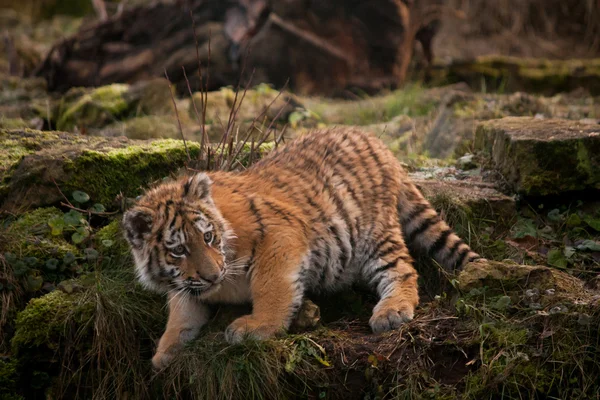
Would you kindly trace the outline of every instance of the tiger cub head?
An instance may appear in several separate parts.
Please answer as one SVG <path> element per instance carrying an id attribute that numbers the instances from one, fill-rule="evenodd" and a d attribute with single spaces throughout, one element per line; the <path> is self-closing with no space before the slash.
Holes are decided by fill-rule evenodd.
<path id="1" fill-rule="evenodd" d="M 200 173 L 192 177 L 181 179 L 175 182 L 165 183 L 147 192 L 132 209 L 126 212 L 123 218 L 125 236 L 130 245 L 139 279 L 147 288 L 160 292 L 186 292 L 202 297 L 217 290 L 228 273 L 228 246 L 233 238 L 233 233 L 215 205 L 211 195 L 212 181 L 206 173 Z"/>

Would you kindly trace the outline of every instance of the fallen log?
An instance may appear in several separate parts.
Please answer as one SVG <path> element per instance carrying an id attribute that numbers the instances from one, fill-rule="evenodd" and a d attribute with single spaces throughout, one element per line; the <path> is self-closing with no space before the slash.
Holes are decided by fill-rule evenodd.
<path id="1" fill-rule="evenodd" d="M 242 80 L 254 75 L 254 82 L 268 82 L 281 87 L 289 80 L 291 88 L 301 93 L 335 94 L 350 87 L 358 87 L 370 91 L 400 85 L 405 78 L 415 39 L 421 40 L 419 33 L 420 24 L 410 1 L 380 0 L 365 2 L 350 0 L 332 0 L 313 2 L 297 0 L 278 1 L 258 0 L 193 0 L 187 4 L 183 2 L 159 3 L 130 9 L 90 26 L 85 26 L 76 34 L 56 44 L 34 73 L 47 79 L 49 90 L 64 91 L 76 86 L 99 86 L 117 82 L 130 83 L 167 74 L 181 93 L 187 92 L 183 67 L 193 89 L 200 89 L 200 78 L 207 90 L 238 83 L 244 69 Z M 196 73 L 200 64 L 204 70 L 210 59 L 210 77 Z"/>

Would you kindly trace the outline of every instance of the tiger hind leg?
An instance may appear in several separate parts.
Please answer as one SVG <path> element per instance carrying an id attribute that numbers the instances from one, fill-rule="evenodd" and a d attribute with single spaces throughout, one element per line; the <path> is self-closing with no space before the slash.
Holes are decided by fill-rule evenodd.
<path id="1" fill-rule="evenodd" d="M 412 264 L 412 260 L 402 238 L 399 227 L 397 234 L 390 237 L 383 243 L 377 245 L 377 253 L 373 259 L 377 260 L 364 272 L 364 276 L 371 286 L 375 287 L 380 299 L 374 308 L 369 322 L 373 332 L 377 333 L 397 329 L 404 323 L 412 320 L 415 308 L 419 302 L 417 280 L 418 275 Z"/>

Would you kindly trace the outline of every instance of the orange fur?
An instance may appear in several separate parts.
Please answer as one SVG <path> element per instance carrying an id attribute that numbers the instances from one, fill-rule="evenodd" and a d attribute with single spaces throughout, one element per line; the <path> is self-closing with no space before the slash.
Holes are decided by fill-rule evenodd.
<path id="1" fill-rule="evenodd" d="M 353 127 L 317 131 L 296 140 L 243 172 L 202 173 L 162 185 L 149 191 L 123 219 L 141 281 L 151 288 L 169 293 L 169 321 L 152 363 L 157 367 L 165 365 L 180 346 L 194 336 L 207 319 L 206 304 L 252 302 L 253 312 L 234 321 L 226 330 L 227 341 L 238 342 L 248 335 L 259 340 L 287 330 L 307 291 L 335 291 L 358 280 L 368 281 L 381 297 L 369 322 L 375 332 L 395 329 L 412 318 L 418 301 L 417 278 L 407 246 L 426 252 L 447 268 L 462 267 L 465 263 L 478 257 L 439 217 L 411 182 L 400 164 L 381 141 Z"/>

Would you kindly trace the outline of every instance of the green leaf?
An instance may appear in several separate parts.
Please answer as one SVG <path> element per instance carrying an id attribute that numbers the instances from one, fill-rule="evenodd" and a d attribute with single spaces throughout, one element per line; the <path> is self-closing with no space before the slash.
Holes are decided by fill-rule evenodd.
<path id="1" fill-rule="evenodd" d="M 582 222 L 580 217 L 576 214 L 570 214 L 568 218 L 567 219 L 566 223 L 568 227 L 575 227 L 580 226 Z"/>
<path id="2" fill-rule="evenodd" d="M 88 194 L 82 191 L 79 191 L 77 190 L 73 192 L 72 193 L 73 198 L 76 202 L 81 203 L 85 203 L 90 200 L 90 198 Z"/>
<path id="3" fill-rule="evenodd" d="M 600 219 L 591 217 L 591 216 L 586 215 L 583 219 L 591 228 L 599 232 L 600 232 Z"/>
<path id="4" fill-rule="evenodd" d="M 289 115 L 288 119 L 288 123 L 289 122 L 292 128 L 296 128 L 299 122 L 303 120 L 305 116 L 304 112 L 298 111 L 294 111 Z"/>
<path id="5" fill-rule="evenodd" d="M 508 296 L 502 296 L 491 306 L 495 309 L 501 311 L 507 310 L 511 303 L 511 298 Z"/>
<path id="6" fill-rule="evenodd" d="M 89 234 L 89 230 L 85 227 L 83 225 L 82 227 L 78 227 L 75 231 L 85 237 L 88 237 L 90 233 Z"/>
<path id="7" fill-rule="evenodd" d="M 40 276 L 35 276 L 29 275 L 27 278 L 27 290 L 30 292 L 34 292 L 40 290 L 43 284 L 43 278 Z"/>
<path id="8" fill-rule="evenodd" d="M 52 258 L 47 260 L 45 265 L 46 267 L 49 271 L 53 271 L 57 269 L 59 262 L 59 260 Z"/>
<path id="9" fill-rule="evenodd" d="M 552 221 L 557 222 L 561 220 L 562 218 L 562 216 L 559 209 L 552 209 L 548 214 L 548 219 L 550 219 Z"/>
<path id="10" fill-rule="evenodd" d="M 64 221 L 63 216 L 55 216 L 48 221 L 48 225 L 52 228 L 57 227 L 64 227 Z"/>
<path id="11" fill-rule="evenodd" d="M 7 252 L 3 254 L 5 259 L 10 265 L 14 265 L 18 260 L 15 254 L 8 252 Z"/>
<path id="12" fill-rule="evenodd" d="M 76 232 L 72 234 L 71 239 L 74 244 L 78 244 L 82 243 L 85 239 L 86 237 L 79 233 L 80 232 Z"/>
<path id="13" fill-rule="evenodd" d="M 513 229 L 514 231 L 514 238 L 518 239 L 527 236 L 537 237 L 537 229 L 535 225 L 533 220 L 529 219 L 520 219 L 515 225 Z"/>
<path id="14" fill-rule="evenodd" d="M 564 253 L 563 251 L 564 256 L 568 259 L 571 259 L 573 255 L 574 255 L 576 251 L 574 247 L 570 246 L 565 246 Z"/>
<path id="15" fill-rule="evenodd" d="M 581 244 L 577 246 L 577 249 L 580 250 L 587 251 L 585 250 L 594 251 L 600 251 L 600 243 L 592 240 L 586 240 L 581 243 Z"/>
<path id="16" fill-rule="evenodd" d="M 98 259 L 99 254 L 98 251 L 92 248 L 86 248 L 84 251 L 85 254 L 87 259 L 90 261 L 92 261 Z"/>
<path id="17" fill-rule="evenodd" d="M 73 263 L 74 262 L 76 258 L 75 256 L 72 252 L 68 252 L 64 255 L 63 259 L 63 263 L 66 265 L 69 265 Z"/>
<path id="18" fill-rule="evenodd" d="M 557 268 L 564 269 L 568 266 L 568 261 L 563 254 L 563 252 L 559 249 L 553 249 L 549 251 L 547 256 L 548 264 Z"/>
<path id="19" fill-rule="evenodd" d="M 99 203 L 95 203 L 90 209 L 90 211 L 98 213 L 102 213 L 106 211 L 105 206 Z"/>
<path id="20" fill-rule="evenodd" d="M 39 260 L 35 257 L 26 257 L 25 259 L 24 257 L 24 261 L 28 266 L 32 267 L 37 265 L 38 261 Z"/>
<path id="21" fill-rule="evenodd" d="M 65 224 L 64 217 L 62 216 L 56 216 L 48 221 L 48 224 L 51 228 L 51 233 L 53 236 L 57 236 L 62 235 Z"/>
<path id="22" fill-rule="evenodd" d="M 103 246 L 109 248 L 113 246 L 114 242 L 112 240 L 106 239 L 105 240 L 101 240 L 103 241 L 101 242 Z"/>
<path id="23" fill-rule="evenodd" d="M 65 225 L 69 226 L 73 226 L 73 227 L 81 225 L 85 220 L 80 212 L 78 212 L 74 210 L 70 210 L 67 214 L 66 212 L 63 217 Z"/>
<path id="24" fill-rule="evenodd" d="M 13 272 L 16 277 L 19 277 L 24 275 L 29 269 L 25 263 L 21 260 L 17 260 L 12 266 L 13 266 Z"/>

